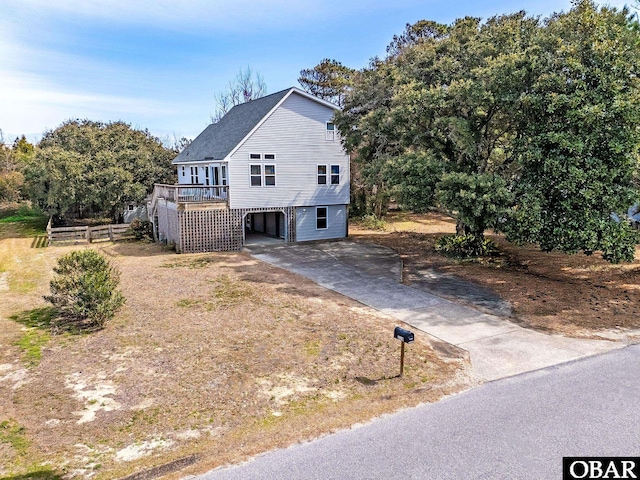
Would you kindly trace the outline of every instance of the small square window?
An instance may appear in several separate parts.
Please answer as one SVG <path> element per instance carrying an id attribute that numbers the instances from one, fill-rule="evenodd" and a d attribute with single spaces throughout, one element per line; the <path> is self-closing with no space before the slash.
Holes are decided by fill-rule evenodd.
<path id="1" fill-rule="evenodd" d="M 331 165 L 331 185 L 338 185 L 340 182 L 340 166 L 338 165 Z"/>
<path id="2" fill-rule="evenodd" d="M 265 160 L 275 160 L 275 155 L 273 154 L 265 154 L 264 157 Z"/>
<path id="3" fill-rule="evenodd" d="M 259 160 L 261 159 L 261 155 L 259 154 L 250 154 L 250 159 L 255 160 Z"/>
<path id="4" fill-rule="evenodd" d="M 326 229 L 327 227 L 327 207 L 317 207 L 316 210 L 316 228 L 319 229 Z"/>
<path id="5" fill-rule="evenodd" d="M 317 165 L 317 184 L 320 185 L 326 185 L 327 183 L 327 165 Z"/>

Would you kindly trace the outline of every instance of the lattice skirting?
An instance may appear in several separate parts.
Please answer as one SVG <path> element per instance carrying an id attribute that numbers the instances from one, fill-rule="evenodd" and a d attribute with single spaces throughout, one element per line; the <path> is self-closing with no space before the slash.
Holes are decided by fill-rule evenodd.
<path id="1" fill-rule="evenodd" d="M 242 209 L 223 209 L 178 211 L 179 229 L 179 242 L 175 242 L 177 250 L 182 253 L 192 253 L 218 251 L 230 251 L 242 249 L 243 244 L 243 220 L 246 214 L 266 212 L 284 212 L 286 225 L 285 242 L 295 242 L 295 207 L 284 207 L 282 208 Z"/>

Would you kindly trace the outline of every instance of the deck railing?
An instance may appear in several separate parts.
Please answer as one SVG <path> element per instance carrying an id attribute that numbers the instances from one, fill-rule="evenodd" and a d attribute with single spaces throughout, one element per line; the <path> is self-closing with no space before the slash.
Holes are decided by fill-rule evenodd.
<path id="1" fill-rule="evenodd" d="M 177 202 L 226 202 L 228 199 L 228 186 L 217 185 L 215 186 L 185 185 L 186 186 L 178 185 L 176 186 L 177 194 Z"/>
<path id="2" fill-rule="evenodd" d="M 177 203 L 198 202 L 226 202 L 228 199 L 228 186 L 224 185 L 207 186 L 199 185 L 177 185 L 155 184 L 151 203 L 154 205 L 158 198 L 163 198 L 169 201 Z"/>

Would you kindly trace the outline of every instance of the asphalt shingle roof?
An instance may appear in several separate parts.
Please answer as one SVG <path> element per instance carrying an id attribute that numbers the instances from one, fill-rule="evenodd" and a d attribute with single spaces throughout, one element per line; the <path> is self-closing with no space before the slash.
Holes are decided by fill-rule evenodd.
<path id="1" fill-rule="evenodd" d="M 235 106 L 218 122 L 210 125 L 199 135 L 173 160 L 173 164 L 186 163 L 210 159 L 217 160 L 223 160 L 292 88 L 290 88 L 273 94 Z"/>

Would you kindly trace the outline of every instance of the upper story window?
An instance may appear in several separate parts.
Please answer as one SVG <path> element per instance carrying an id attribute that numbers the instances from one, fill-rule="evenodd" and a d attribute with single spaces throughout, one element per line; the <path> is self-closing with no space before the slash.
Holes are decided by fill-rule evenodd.
<path id="1" fill-rule="evenodd" d="M 338 185 L 340 182 L 340 165 L 331 165 L 331 185 Z"/>
<path id="2" fill-rule="evenodd" d="M 226 186 L 227 184 L 227 166 L 225 165 L 221 165 L 221 181 L 223 186 Z"/>
<path id="3" fill-rule="evenodd" d="M 327 183 L 327 165 L 317 165 L 317 184 L 320 185 L 326 185 Z"/>
<path id="4" fill-rule="evenodd" d="M 264 163 L 250 163 L 250 186 L 259 186 L 276 187 L 276 175 L 275 154 L 250 154 L 250 161 L 264 161 Z M 226 178 L 226 171 L 222 176 Z"/>
<path id="5" fill-rule="evenodd" d="M 264 185 L 267 186 L 275 186 L 276 184 L 276 169 L 275 165 L 271 165 L 265 164 L 264 167 Z"/>
<path id="6" fill-rule="evenodd" d="M 333 122 L 327 122 L 326 125 L 326 140 L 331 140 L 331 141 L 335 139 L 335 126 Z"/>
<path id="7" fill-rule="evenodd" d="M 192 166 L 190 167 L 191 185 L 195 185 L 199 184 L 198 167 L 196 166 Z"/>
<path id="8" fill-rule="evenodd" d="M 250 164 L 250 186 L 262 186 L 262 166 L 258 164 Z"/>

